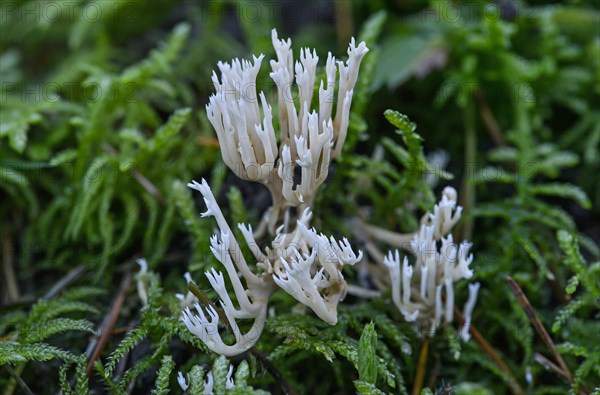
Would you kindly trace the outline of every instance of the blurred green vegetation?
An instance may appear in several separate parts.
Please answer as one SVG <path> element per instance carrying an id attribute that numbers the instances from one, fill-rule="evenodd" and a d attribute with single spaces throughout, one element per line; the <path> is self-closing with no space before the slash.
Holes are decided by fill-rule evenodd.
<path id="1" fill-rule="evenodd" d="M 411 232 L 447 183 L 457 188 L 465 210 L 456 238 L 473 240 L 475 278 L 482 283 L 473 321 L 507 368 L 500 368 L 477 342 L 458 343 L 456 330 L 450 326 L 428 342 L 429 358 L 423 366 L 418 361 L 424 342 L 389 303 L 389 293 L 370 301 L 348 296 L 335 328 L 294 309 L 294 299 L 280 292 L 273 297 L 274 312 L 257 347 L 297 393 L 408 393 L 415 390 L 416 371 L 424 371 L 423 393 L 440 393 L 448 387 L 461 394 L 531 393 L 538 394 L 590 393 L 600 387 L 600 261 L 600 4 L 596 1 L 345 1 L 320 1 L 2 0 L 0 7 L 0 233 L 2 249 L 0 324 L 0 385 L 4 394 L 57 393 L 167 393 L 169 388 L 179 391 L 175 372 L 190 372 L 194 394 L 212 365 L 217 393 L 225 391 L 225 374 L 230 362 L 211 353 L 181 325 L 175 293 L 186 291 L 182 275 L 188 270 L 201 287 L 209 286 L 202 273 L 217 262 L 207 249 L 212 223 L 198 218 L 203 205 L 184 185 L 193 179 L 207 178 L 228 219 L 256 224 L 269 203 L 261 187 L 237 180 L 222 163 L 215 134 L 205 116 L 204 106 L 213 90 L 210 76 L 218 61 L 264 53 L 269 60 L 274 55 L 269 32 L 277 27 L 280 37 L 291 36 L 295 48 L 314 47 L 322 60 L 329 50 L 342 60 L 351 35 L 366 41 L 370 51 L 362 65 L 354 99 L 348 140 L 315 204 L 315 227 L 335 235 L 350 235 L 356 216 L 394 231 Z M 282 392 L 281 383 L 254 354 L 236 358 L 235 393 Z M 518 282 L 565 359 L 571 377 L 563 377 L 539 362 L 553 357 L 504 281 L 508 275 Z M 149 285 L 148 305 L 143 307 L 134 290 L 135 258 L 146 257 L 150 272 L 138 275 Z M 90 335 L 104 325 L 122 297 L 111 335 L 89 365 L 99 337 Z M 267 92 L 274 87 L 264 64 L 257 83 Z M 359 271 L 349 268 L 344 274 L 349 282 L 367 286 Z M 456 293 L 467 296 L 464 283 Z"/>

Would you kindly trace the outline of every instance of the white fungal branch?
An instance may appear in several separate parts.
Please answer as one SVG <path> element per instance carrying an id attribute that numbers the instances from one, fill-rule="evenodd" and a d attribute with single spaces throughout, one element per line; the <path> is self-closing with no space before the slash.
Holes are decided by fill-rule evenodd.
<path id="1" fill-rule="evenodd" d="M 342 274 L 343 265 L 352 265 L 362 259 L 362 251 L 355 255 L 346 238 L 341 242 L 336 241 L 333 237 L 328 238 L 322 234 L 317 234 L 314 229 L 308 229 L 305 221 L 298 220 L 295 234 L 285 255 L 279 256 L 279 264 L 274 271 L 273 278 L 276 284 L 291 295 L 301 303 L 309 307 L 323 320 L 333 325 L 337 322 L 337 306 L 346 294 L 347 285 Z M 310 213 L 307 209 L 304 213 L 304 218 L 310 218 Z M 304 243 L 298 243 L 299 236 L 303 238 Z"/>
<path id="2" fill-rule="evenodd" d="M 287 202 L 295 206 L 311 198 L 319 187 L 327 178 L 331 154 L 333 131 L 331 120 L 327 124 L 324 120 L 321 130 L 318 124 L 319 120 L 318 114 L 314 111 L 305 116 L 302 122 L 301 135 L 293 137 L 292 149 L 287 144 L 283 145 L 281 159 L 279 163 L 278 174 L 283 184 L 283 195 Z M 301 175 L 300 182 L 296 184 L 294 177 L 297 165 L 301 168 Z M 297 159 L 293 160 L 292 151 Z"/>
<path id="3" fill-rule="evenodd" d="M 445 187 L 442 193 L 442 199 L 438 204 L 434 206 L 434 210 L 433 214 L 427 213 L 422 220 L 422 224 L 428 225 L 432 225 L 434 230 L 434 236 L 435 240 L 439 240 L 444 235 L 448 234 L 461 217 L 462 207 L 457 205 L 457 194 L 455 189 L 451 187 Z"/>
<path id="4" fill-rule="evenodd" d="M 469 332 L 472 319 L 472 313 L 477 299 L 477 295 L 480 287 L 480 283 L 469 284 L 469 296 L 467 301 L 464 307 L 463 314 L 465 321 L 460 333 L 461 337 L 466 343 L 470 338 L 470 334 Z"/>
<path id="5" fill-rule="evenodd" d="M 361 61 L 368 50 L 363 41 L 357 47 L 353 38 L 349 46 L 347 63 L 337 62 L 340 76 L 335 121 L 332 116 L 336 76 L 336 60 L 329 52 L 325 66 L 326 80 L 320 82 L 318 109 L 312 106 L 319 57 L 314 50 L 302 47 L 298 61 L 294 62 L 290 39 L 280 41 L 274 29 L 271 38 L 278 58 L 270 61 L 271 77 L 278 88 L 279 146 L 276 140 L 271 108 L 262 92 L 256 93 L 256 78 L 264 56 L 253 57 L 252 61 L 234 59 L 231 63 L 218 62 L 220 76 L 213 72 L 212 80 L 216 91 L 209 99 L 206 109 L 208 118 L 216 132 L 224 162 L 239 178 L 264 183 L 271 191 L 273 205 L 265 214 L 265 227 L 273 238 L 264 250 L 259 249 L 251 226 L 242 224 L 238 226 L 254 258 L 259 274 L 255 274 L 250 268 L 206 181 L 188 183 L 189 187 L 198 190 L 202 195 L 207 208 L 202 217 L 214 216 L 220 233 L 211 237 L 211 251 L 224 267 L 236 301 L 228 292 L 224 274 L 214 269 L 205 272 L 208 280 L 219 296 L 228 328 L 233 332 L 236 342 L 232 345 L 224 344 L 219 333 L 219 315 L 213 306 L 200 306 L 193 297 L 180 295 L 184 309 L 182 319 L 190 331 L 202 339 L 210 349 L 224 355 L 236 355 L 249 349 L 258 339 L 264 325 L 269 295 L 279 286 L 311 309 L 322 319 L 331 324 L 337 323 L 337 306 L 346 294 L 347 285 L 342 274 L 343 266 L 354 264 L 362 259 L 362 253 L 355 254 L 346 238 L 340 242 L 308 228 L 312 214 L 309 208 L 318 189 L 327 178 L 331 160 L 340 154 L 347 132 L 351 101 Z M 239 319 L 254 320 L 250 332 L 242 333 L 237 323 Z M 289 208 L 298 206 L 299 217 L 294 221 Z M 293 82 L 297 85 L 298 108 L 294 103 Z M 189 307 L 194 302 L 195 312 Z"/>
<path id="6" fill-rule="evenodd" d="M 474 258 L 469 252 L 471 244 L 463 241 L 458 247 L 454 242 L 450 230 L 460 217 L 460 207 L 456 209 L 456 191 L 448 186 L 444 191 L 441 202 L 435 206 L 433 215 L 428 213 L 419 231 L 415 233 L 409 247 L 416 260 L 414 265 L 410 265 L 406 256 L 400 266 L 400 255 L 398 251 L 388 253 L 383 262 L 388 269 L 392 288 L 392 300 L 407 321 L 427 322 L 430 328 L 429 335 L 433 336 L 442 322 L 449 323 L 453 321 L 455 299 L 454 294 L 454 282 L 471 278 L 474 272 L 469 268 Z M 476 300 L 479 283 L 469 285 L 469 299 L 465 306 L 465 316 L 469 318 L 461 333 L 462 338 L 467 341 L 471 316 Z"/>
<path id="7" fill-rule="evenodd" d="M 333 155 L 334 158 L 341 154 L 341 150 L 346 138 L 347 133 L 350 108 L 352 100 L 353 92 L 358 76 L 359 67 L 363 57 L 369 51 L 364 42 L 362 42 L 356 47 L 354 38 L 352 38 L 348 50 L 348 60 L 345 65 L 341 62 L 338 63 L 340 77 L 337 102 L 336 115 L 334 125 L 336 146 Z"/>
<path id="8" fill-rule="evenodd" d="M 354 39 L 350 42 L 347 62 L 338 62 L 339 84 L 335 121 L 331 120 L 336 79 L 336 59 L 329 52 L 326 63 L 326 81 L 320 81 L 318 108 L 312 109 L 313 96 L 319 58 L 314 50 L 302 47 L 299 60 L 294 63 L 290 39 L 280 40 L 274 28 L 271 39 L 278 58 L 270 61 L 272 71 L 270 75 L 278 88 L 278 111 L 280 130 L 280 148 L 277 144 L 272 119 L 272 111 L 262 91 L 258 95 L 256 89 L 256 78 L 264 56 L 253 57 L 253 62 L 235 59 L 230 63 L 219 62 L 220 79 L 214 71 L 212 79 L 216 91 L 209 99 L 206 109 L 208 117 L 217 134 L 224 162 L 240 178 L 266 184 L 274 195 L 273 200 L 277 206 L 284 198 L 285 206 L 294 206 L 311 201 L 317 189 L 327 177 L 330 161 L 340 154 L 347 132 L 350 107 L 361 61 L 368 49 L 363 41 L 356 47 Z M 297 100 L 300 107 L 296 107 L 293 89 L 294 81 L 297 86 Z M 295 182 L 294 174 L 300 167 L 300 180 Z M 277 215 L 284 207 L 277 207 L 273 215 Z"/>
<path id="9" fill-rule="evenodd" d="M 227 319 L 227 325 L 235 335 L 236 343 L 232 345 L 226 345 L 222 340 L 218 329 L 219 317 L 215 309 L 211 306 L 206 306 L 204 310 L 198 303 L 194 304 L 196 314 L 187 306 L 184 311 L 182 319 L 190 331 L 204 341 L 210 349 L 223 355 L 232 356 L 246 351 L 256 343 L 264 325 L 267 308 L 267 301 L 270 294 L 273 290 L 273 283 L 269 276 L 257 276 L 250 270 L 232 233 L 206 181 L 202 180 L 201 184 L 193 181 L 188 186 L 201 192 L 208 209 L 202 216 L 214 216 L 220 229 L 220 240 L 215 234 L 210 238 L 211 250 L 213 254 L 225 268 L 235 295 L 239 308 L 236 307 L 228 292 L 223 274 L 213 268 L 205 273 L 212 287 L 220 297 L 220 304 Z M 254 323 L 247 333 L 243 334 L 235 319 L 253 319 Z M 242 274 L 248 289 L 245 289 L 238 272 Z"/>
<path id="10" fill-rule="evenodd" d="M 392 290 L 392 299 L 395 304 L 403 315 L 405 320 L 410 322 L 415 321 L 418 316 L 418 307 L 410 303 L 410 297 L 411 287 L 404 287 L 407 282 L 410 286 L 410 281 L 412 277 L 412 268 L 408 264 L 407 257 L 404 257 L 403 266 L 403 271 L 400 267 L 400 257 L 397 249 L 394 254 L 390 251 L 383 261 L 384 265 L 388 268 L 391 280 Z"/>
<path id="11" fill-rule="evenodd" d="M 208 371 L 206 374 L 206 378 L 204 382 L 204 387 L 202 393 L 204 395 L 213 395 L 214 380 L 213 379 L 212 371 Z M 185 391 L 190 387 L 189 378 L 189 374 L 184 375 L 180 370 L 177 375 L 177 379 L 178 383 L 183 391 Z M 228 372 L 226 376 L 225 387 L 226 390 L 235 390 L 235 383 L 233 377 L 233 365 L 230 365 Z"/>
<path id="12" fill-rule="evenodd" d="M 234 257 L 237 268 L 248 283 L 255 286 L 261 283 L 258 277 L 249 269 L 238 243 L 234 237 L 229 237 L 232 233 L 230 228 L 219 207 L 210 188 L 203 178 L 201 183 L 194 181 L 188 183 L 188 187 L 199 191 L 202 195 L 205 203 L 207 207 L 207 211 L 201 214 L 201 217 L 213 216 L 216 220 L 218 225 L 221 230 L 221 235 L 226 237 L 227 250 L 230 257 Z M 211 238 L 211 250 L 219 246 L 215 237 Z M 227 267 L 229 260 L 220 254 L 217 259 L 223 258 L 227 263 L 223 263 Z M 213 244 L 213 238 L 215 242 Z"/>
<path id="13" fill-rule="evenodd" d="M 189 384 L 187 381 L 186 377 L 183 376 L 182 372 L 179 371 L 177 377 L 178 383 L 183 391 L 185 391 L 188 389 L 189 385 Z"/>
<path id="14" fill-rule="evenodd" d="M 229 346 L 223 342 L 219 332 L 219 315 L 212 306 L 201 307 L 193 297 L 180 295 L 185 308 L 182 319 L 190 331 L 203 340 L 211 350 L 229 356 L 241 353 L 249 349 L 258 339 L 264 325 L 269 297 L 276 285 L 310 308 L 322 319 L 331 324 L 337 323 L 337 306 L 346 294 L 347 285 L 342 274 L 343 265 L 353 265 L 362 259 L 362 252 L 354 253 L 347 239 L 336 240 L 308 227 L 312 216 L 311 210 L 307 207 L 297 220 L 294 231 L 283 233 L 284 225 L 280 226 L 270 246 L 263 252 L 258 248 L 251 227 L 243 224 L 238 225 L 257 262 L 257 267 L 264 272 L 260 275 L 253 274 L 242 255 L 239 247 L 206 181 L 192 182 L 188 186 L 201 192 L 208 209 L 202 216 L 214 216 L 220 229 L 220 236 L 213 235 L 210 240 L 212 253 L 224 267 L 237 302 L 236 306 L 228 291 L 224 275 L 213 268 L 205 273 L 212 287 L 220 297 L 220 303 L 227 320 L 226 324 L 234 334 L 237 343 Z M 250 332 L 242 333 L 237 323 L 238 319 L 254 319 Z M 246 281 L 247 290 L 239 277 L 238 271 Z M 189 306 L 194 302 L 195 312 Z M 191 281 L 189 274 L 185 280 Z"/>
<path id="15" fill-rule="evenodd" d="M 219 316 L 215 309 L 211 306 L 204 308 L 197 304 L 194 306 L 197 313 L 193 313 L 189 307 L 184 310 L 182 319 L 188 329 L 199 338 L 213 351 L 226 356 L 234 356 L 244 352 L 251 348 L 256 342 L 262 332 L 264 325 L 267 308 L 266 303 L 260 305 L 260 309 L 254 318 L 254 322 L 248 333 L 242 334 L 231 312 L 222 301 L 221 304 L 231 329 L 236 339 L 236 343 L 232 345 L 225 344 L 222 340 L 219 331 Z"/>
<path id="16" fill-rule="evenodd" d="M 148 285 L 147 278 L 148 268 L 148 264 L 145 258 L 140 258 L 136 260 L 136 261 L 140 267 L 140 270 L 136 276 L 136 280 L 137 288 L 138 295 L 144 306 L 148 306 Z"/>
<path id="17" fill-rule="evenodd" d="M 277 154 L 277 148 L 272 121 L 271 107 L 267 103 L 263 91 L 257 96 L 256 89 L 256 79 L 264 54 L 257 57 L 253 57 L 253 64 L 248 61 L 235 59 L 231 64 L 219 62 L 218 66 L 221 73 L 221 82 L 214 71 L 212 78 L 216 91 L 210 98 L 206 107 L 207 115 L 217 134 L 223 159 L 229 168 L 241 179 L 269 183 Z M 259 95 L 262 107 L 262 117 L 258 104 Z"/>
<path id="18" fill-rule="evenodd" d="M 412 250 L 412 243 L 416 235 L 423 231 L 423 225 L 433 227 L 433 239 L 437 241 L 450 232 L 456 223 L 460 220 L 462 212 L 462 207 L 457 205 L 457 193 L 455 189 L 451 187 L 445 187 L 442 193 L 442 197 L 439 203 L 434 206 L 433 213 L 429 212 L 422 216 L 421 221 L 421 228 L 415 233 L 402 234 L 393 232 L 370 224 L 361 224 L 361 230 L 375 239 L 395 247 L 410 251 Z"/>

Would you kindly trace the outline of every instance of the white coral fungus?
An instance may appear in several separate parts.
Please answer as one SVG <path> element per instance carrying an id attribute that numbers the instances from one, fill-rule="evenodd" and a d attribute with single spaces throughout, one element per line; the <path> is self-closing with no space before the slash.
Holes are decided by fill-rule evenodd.
<path id="1" fill-rule="evenodd" d="M 242 224 L 237 225 L 253 255 L 258 275 L 249 266 L 207 183 L 195 181 L 187 185 L 202 194 L 207 208 L 202 217 L 214 216 L 220 232 L 210 239 L 212 252 L 225 268 L 236 302 L 229 295 L 223 274 L 215 269 L 205 272 L 209 282 L 220 298 L 221 317 L 213 306 L 201 306 L 189 295 L 180 297 L 185 307 L 182 319 L 190 331 L 203 340 L 211 350 L 227 356 L 242 353 L 254 345 L 263 329 L 270 294 L 280 287 L 330 325 L 337 323 L 337 305 L 346 293 L 347 285 L 342 274 L 343 265 L 352 265 L 362 259 L 362 252 L 355 253 L 347 240 L 337 241 L 310 228 L 311 206 L 316 191 L 327 177 L 331 160 L 340 155 L 347 134 L 350 107 L 361 61 L 368 50 L 364 42 L 356 45 L 353 38 L 349 44 L 347 63 L 336 61 L 330 52 L 325 65 L 326 80 L 320 82 L 317 110 L 311 108 L 318 58 L 316 51 L 305 48 L 300 50 L 300 60 L 294 63 L 290 40 L 279 40 L 274 29 L 271 37 L 278 59 L 270 61 L 272 71 L 270 75 L 278 89 L 279 145 L 275 134 L 272 111 L 263 92 L 256 94 L 256 79 L 264 56 L 253 57 L 253 62 L 234 59 L 231 64 L 219 62 L 220 78 L 214 72 L 212 79 L 216 90 L 206 107 L 207 115 L 217 134 L 223 160 L 238 177 L 266 185 L 271 192 L 273 205 L 267 212 L 259 229 L 266 229 L 271 239 L 263 251 L 254 239 L 264 235 L 264 231 L 254 233 L 251 226 Z M 224 319 L 237 340 L 233 345 L 224 344 L 217 324 Z M 244 334 L 236 322 L 240 319 L 254 320 L 251 328 Z M 339 72 L 339 79 L 335 118 L 332 117 L 336 76 Z M 298 109 L 292 97 L 292 85 L 295 80 L 298 90 Z M 292 221 L 290 207 L 296 207 L 297 219 Z"/>
<path id="2" fill-rule="evenodd" d="M 274 204 L 270 230 L 272 234 L 279 216 L 286 207 L 294 206 L 311 201 L 317 188 L 324 182 L 328 174 L 330 161 L 340 155 L 348 130 L 350 107 L 361 61 L 368 49 L 363 41 L 357 47 L 353 38 L 349 44 L 347 62 L 337 61 L 339 76 L 335 118 L 332 118 L 334 91 L 336 80 L 336 58 L 329 52 L 326 63 L 326 81 L 321 80 L 318 97 L 318 108 L 311 109 L 318 59 L 316 52 L 304 47 L 300 52 L 300 60 L 294 63 L 290 40 L 279 40 L 275 28 L 272 32 L 272 41 L 278 57 L 270 62 L 272 71 L 270 75 L 277 87 L 279 129 L 279 147 L 276 140 L 271 106 L 267 102 L 264 92 L 256 93 L 256 78 L 264 56 L 253 57 L 253 62 L 235 59 L 230 64 L 219 62 L 220 79 L 214 71 L 212 79 L 216 92 L 209 99 L 206 109 L 208 117 L 217 134 L 224 162 L 239 178 L 263 183 L 270 189 Z M 292 88 L 295 83 L 297 87 L 299 107 L 295 106 Z M 294 176 L 297 171 L 301 174 L 298 181 Z"/>
<path id="3" fill-rule="evenodd" d="M 454 283 L 462 279 L 470 279 L 474 273 L 470 267 L 474 257 L 469 252 L 472 244 L 464 242 L 457 246 L 449 232 L 460 218 L 462 208 L 456 205 L 456 192 L 451 186 L 444 189 L 442 199 L 434 208 L 433 213 L 429 213 L 424 217 L 419 231 L 415 233 L 410 244 L 410 251 L 416 258 L 415 265 L 410 265 L 406 255 L 401 263 L 399 251 L 389 252 L 383 261 L 389 272 L 392 289 L 392 300 L 407 321 L 417 321 L 427 323 L 429 335 L 433 336 L 442 322 L 449 323 L 453 321 L 454 311 Z M 464 309 L 465 323 L 460 333 L 463 340 L 468 341 L 471 318 L 480 284 L 469 284 L 469 297 Z"/>

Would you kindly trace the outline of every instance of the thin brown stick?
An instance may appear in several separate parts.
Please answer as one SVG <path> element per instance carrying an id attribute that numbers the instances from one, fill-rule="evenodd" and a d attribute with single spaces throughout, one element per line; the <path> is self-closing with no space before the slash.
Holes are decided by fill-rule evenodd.
<path id="1" fill-rule="evenodd" d="M 335 0 L 336 23 L 336 30 L 338 42 L 338 47 L 343 48 L 349 42 L 351 37 L 352 37 L 354 28 L 352 3 L 344 0 Z"/>
<path id="2" fill-rule="evenodd" d="M 509 387 L 512 393 L 516 395 L 524 395 L 525 391 L 515 376 L 510 369 L 504 362 L 491 345 L 471 322 L 469 329 L 473 339 L 480 347 L 500 369 L 506 373 L 508 380 Z M 459 310 L 455 306 L 454 313 L 459 325 L 464 325 L 465 321 L 464 317 Z"/>
<path id="3" fill-rule="evenodd" d="M 270 362 L 265 354 L 256 347 L 255 346 L 250 349 L 251 353 L 259 360 L 261 364 L 269 373 L 275 380 L 279 382 L 284 392 L 289 395 L 296 395 L 297 393 L 290 385 L 278 369 Z"/>
<path id="4" fill-rule="evenodd" d="M 545 368 L 554 372 L 562 376 L 566 379 L 565 374 L 560 367 L 553 362 L 548 359 L 543 355 L 539 353 L 534 353 L 533 360 L 540 364 Z M 591 393 L 591 389 L 587 387 L 582 385 L 579 389 L 579 395 L 587 395 Z"/>
<path id="5" fill-rule="evenodd" d="M 20 375 L 22 368 L 18 371 L 13 369 L 13 368 L 8 365 L 5 365 L 5 367 L 8 371 L 12 377 L 19 385 L 23 391 L 26 395 L 35 395 L 32 391 L 24 381 L 21 377 Z M 7 394 L 9 390 L 9 388 L 7 388 L 5 394 Z M 14 391 L 14 386 L 12 389 L 13 391 L 10 391 L 11 394 Z M 23 365 L 18 365 L 21 366 L 25 366 Z"/>
<path id="6" fill-rule="evenodd" d="M 10 228 L 7 224 L 2 236 L 2 275 L 4 286 L 5 284 L 6 295 L 5 295 L 7 303 L 16 302 L 19 298 L 20 293 L 18 283 L 14 269 L 14 256 L 15 258 L 14 243 L 10 232 Z"/>
<path id="7" fill-rule="evenodd" d="M 14 241 L 11 234 L 12 232 L 10 225 L 6 225 L 2 234 L 2 252 L 1 250 L 2 265 L 0 275 L 0 283 L 3 283 L 7 294 L 0 293 L 0 299 L 5 298 L 8 304 L 19 300 L 20 294 L 17 278 L 14 268 L 15 263 L 15 259 Z M 21 363 L 14 369 L 7 365 L 6 368 L 12 376 L 5 387 L 4 395 L 13 395 L 17 384 L 21 387 L 24 393 L 33 395 L 33 393 L 29 388 L 20 375 L 24 369 L 26 363 Z"/>
<path id="8" fill-rule="evenodd" d="M 498 123 L 486 99 L 484 94 L 481 90 L 477 90 L 475 95 L 483 122 L 495 143 L 499 147 L 503 147 L 507 146 L 507 142 L 505 138 L 501 128 Z"/>
<path id="9" fill-rule="evenodd" d="M 533 357 L 534 360 L 548 370 L 550 370 L 566 378 L 563 370 L 553 362 L 545 357 L 545 356 L 541 354 L 536 352 Z"/>
<path id="10" fill-rule="evenodd" d="M 85 265 L 81 265 L 76 267 L 71 270 L 63 277 L 44 295 L 43 299 L 50 299 L 57 295 L 60 291 L 66 287 L 76 279 L 83 273 L 85 269 Z"/>
<path id="11" fill-rule="evenodd" d="M 429 339 L 425 338 L 421 347 L 419 357 L 418 364 L 412 391 L 412 395 L 420 395 L 423 384 L 428 357 L 429 351 Z"/>
<path id="12" fill-rule="evenodd" d="M 233 331 L 226 316 L 223 311 L 214 304 L 211 299 L 206 296 L 198 287 L 195 283 L 189 281 L 188 285 L 188 289 L 192 294 L 198 298 L 203 305 L 207 306 L 211 306 L 217 313 L 219 317 L 220 321 L 224 323 L 228 331 Z"/>
<path id="13" fill-rule="evenodd" d="M 70 271 L 53 286 L 41 299 L 50 299 L 57 295 L 59 292 L 72 282 L 84 271 L 85 267 L 83 266 L 78 266 Z M 0 305 L 0 311 L 4 311 L 21 308 L 27 307 L 34 304 L 40 300 L 36 298 L 30 298 L 26 299 L 18 300 L 13 303 L 6 304 Z"/>
<path id="14" fill-rule="evenodd" d="M 135 168 L 131 168 L 131 173 L 135 180 L 152 196 L 158 200 L 161 204 L 166 205 L 166 199 L 160 191 L 154 184 Z M 116 156 L 117 154 L 116 149 L 107 143 L 103 143 L 102 146 L 103 150 L 111 155 Z"/>
<path id="15" fill-rule="evenodd" d="M 126 334 L 131 331 L 132 327 L 130 326 L 126 326 L 128 327 L 122 327 L 116 328 L 109 334 L 112 336 L 114 336 Z M 102 336 L 100 335 L 94 335 L 96 336 L 92 336 L 92 338 L 98 339 Z"/>
<path id="16" fill-rule="evenodd" d="M 289 383 L 273 364 L 268 359 L 266 355 L 255 346 L 253 346 L 250 351 L 261 363 L 261 364 L 269 373 L 274 379 L 280 383 L 280 385 L 286 394 L 291 395 L 296 395 L 296 392 Z M 188 282 L 188 290 L 197 297 L 202 303 L 202 304 L 211 306 L 217 313 L 220 319 L 225 325 L 228 331 L 233 331 L 226 316 L 223 311 L 214 304 L 193 282 Z"/>
<path id="17" fill-rule="evenodd" d="M 93 370 L 94 363 L 100 356 L 107 344 L 113 332 L 117 320 L 125 300 L 126 294 L 130 287 L 133 277 L 133 273 L 129 270 L 123 278 L 116 296 L 115 297 L 110 311 L 103 321 L 100 330 L 100 337 L 97 342 L 88 363 L 87 370 L 87 376 L 90 377 Z"/>
<path id="18" fill-rule="evenodd" d="M 534 311 L 528 299 L 520 287 L 511 277 L 507 277 L 507 281 L 510 288 L 524 310 L 530 321 L 546 346 L 548 347 L 559 366 L 564 373 L 563 375 L 569 383 L 573 382 L 572 374 L 569 369 L 553 341 Z"/>

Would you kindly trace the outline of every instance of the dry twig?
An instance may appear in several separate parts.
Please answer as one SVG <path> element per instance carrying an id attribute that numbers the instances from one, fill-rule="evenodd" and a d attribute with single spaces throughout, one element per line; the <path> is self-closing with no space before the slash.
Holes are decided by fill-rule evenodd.
<path id="1" fill-rule="evenodd" d="M 131 173 L 135 180 L 152 196 L 158 200 L 161 204 L 166 205 L 167 202 L 164 196 L 160 191 L 152 182 L 136 169 L 132 167 Z M 115 148 L 110 145 L 104 142 L 102 145 L 103 150 L 111 155 L 116 156 L 117 152 Z"/>
<path id="2" fill-rule="evenodd" d="M 18 383 L 22 390 L 26 395 L 34 395 L 33 391 L 31 390 L 21 377 L 20 374 L 24 365 L 22 364 L 20 369 L 15 370 L 10 365 L 5 365 L 5 367 L 17 384 Z M 5 394 L 13 392 L 14 388 L 9 385 L 6 389 Z"/>
<path id="3" fill-rule="evenodd" d="M 14 258 L 15 254 L 14 247 L 14 243 L 10 233 L 9 226 L 6 226 L 5 231 L 2 236 L 2 277 L 6 294 L 1 296 L 6 297 L 6 302 L 11 303 L 17 301 L 19 298 L 20 293 L 16 276 L 14 269 Z"/>
<path id="4" fill-rule="evenodd" d="M 475 94 L 476 100 L 478 104 L 480 110 L 480 114 L 483 122 L 495 143 L 498 147 L 503 147 L 507 146 L 507 142 L 501 129 L 497 121 L 488 104 L 484 94 L 481 90 L 477 90 Z"/>
<path id="5" fill-rule="evenodd" d="M 57 295 L 60 291 L 66 287 L 76 279 L 83 273 L 85 269 L 85 265 L 79 265 L 71 270 L 63 277 L 44 295 L 43 299 L 50 299 Z"/>
<path id="6" fill-rule="evenodd" d="M 93 340 L 88 347 L 87 355 L 91 354 L 87 368 L 87 376 L 89 377 L 92 372 L 94 363 L 100 356 L 107 344 L 113 332 L 117 320 L 124 302 L 126 294 L 130 287 L 133 277 L 133 273 L 129 270 L 123 278 L 116 296 L 115 297 L 110 312 L 105 317 L 99 330 L 100 336 L 98 340 Z"/>
<path id="7" fill-rule="evenodd" d="M 510 369 L 504 362 L 491 345 L 476 328 L 472 323 L 469 329 L 469 331 L 473 339 L 480 347 L 500 369 L 506 373 L 508 380 L 509 387 L 512 393 L 516 395 L 524 395 L 525 391 L 515 376 Z M 454 313 L 459 325 L 464 326 L 465 320 L 461 312 L 455 307 Z"/>
<path id="8" fill-rule="evenodd" d="M 422 345 L 419 356 L 417 369 L 413 386 L 412 395 L 420 395 L 421 391 L 423 385 L 425 372 L 429 351 L 429 339 L 425 338 Z"/>
<path id="9" fill-rule="evenodd" d="M 519 285 L 510 277 L 506 279 L 511 290 L 516 297 L 527 316 L 544 343 L 548 347 L 559 366 L 562 372 L 561 375 L 566 378 L 569 383 L 573 382 L 572 374 L 569 369 L 550 336 L 537 316 L 527 297 L 525 295 Z"/>

